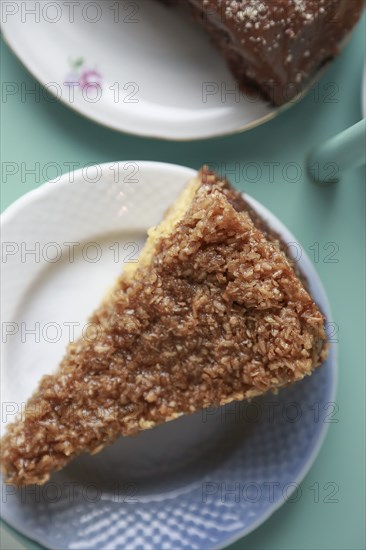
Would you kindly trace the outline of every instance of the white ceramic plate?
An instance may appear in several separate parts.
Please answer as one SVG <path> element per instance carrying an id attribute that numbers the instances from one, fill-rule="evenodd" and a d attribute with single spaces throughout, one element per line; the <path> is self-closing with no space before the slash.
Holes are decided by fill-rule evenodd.
<path id="1" fill-rule="evenodd" d="M 182 140 L 206 138 L 245 130 L 271 119 L 278 111 L 261 100 L 239 94 L 238 88 L 225 63 L 198 24 L 192 25 L 188 15 L 175 9 L 169 9 L 159 2 L 150 0 L 99 0 L 95 2 L 77 2 L 73 10 L 62 0 L 43 2 L 14 0 L 3 6 L 2 28 L 6 41 L 25 66 L 48 90 L 78 112 L 93 120 L 116 130 L 143 136 Z"/>
<path id="2" fill-rule="evenodd" d="M 273 107 L 259 97 L 252 97 L 240 91 L 225 62 L 211 43 L 207 34 L 196 24 L 192 25 L 189 14 L 180 8 L 172 9 L 157 0 L 102 0 L 75 2 L 60 0 L 49 2 L 15 0 L 4 4 L 2 11 L 2 28 L 6 41 L 25 66 L 46 89 L 38 92 L 53 101 L 52 94 L 82 115 L 115 130 L 147 137 L 177 140 L 193 140 L 225 135 L 247 130 L 270 120 L 283 110 L 291 106 L 304 96 L 305 91 L 280 108 Z M 325 65 L 307 86 L 309 90 L 327 69 Z M 15 93 L 11 84 L 6 93 Z M 347 36 L 341 47 L 349 41 Z"/>
<path id="3" fill-rule="evenodd" d="M 310 377 L 259 403 L 263 413 L 255 422 L 244 414 L 246 405 L 232 404 L 225 408 L 184 417 L 130 438 L 122 438 L 96 456 L 81 456 L 51 478 L 50 482 L 37 491 L 3 487 L 2 516 L 13 527 L 47 547 L 61 549 L 121 549 L 221 548 L 255 529 L 292 495 L 314 461 L 326 434 L 330 402 L 334 401 L 336 381 L 336 355 L 333 347 L 325 365 Z M 88 317 L 128 261 L 134 261 L 145 238 L 147 228 L 158 223 L 164 212 L 195 172 L 189 168 L 152 162 L 124 162 L 98 166 L 63 176 L 59 181 L 48 183 L 22 197 L 6 210 L 2 218 L 2 403 L 2 426 L 11 421 L 35 388 L 41 376 L 55 369 L 69 341 L 80 333 Z M 326 294 L 310 260 L 302 253 L 298 261 L 309 282 L 312 293 L 327 317 L 331 318 Z M 247 197 L 253 206 L 288 243 L 295 247 L 296 240 L 274 215 L 256 201 Z M 241 486 L 240 499 L 220 494 L 219 487 Z M 287 420 L 284 411 L 293 411 L 294 402 L 301 411 L 298 421 Z M 253 501 L 250 490 L 254 487 L 261 492 L 261 498 Z M 268 491 L 268 482 L 276 485 L 273 496 Z M 271 422 L 267 421 L 268 410 L 276 411 Z M 314 404 L 319 408 L 320 418 L 314 419 Z M 70 496 L 70 485 L 77 491 Z"/>

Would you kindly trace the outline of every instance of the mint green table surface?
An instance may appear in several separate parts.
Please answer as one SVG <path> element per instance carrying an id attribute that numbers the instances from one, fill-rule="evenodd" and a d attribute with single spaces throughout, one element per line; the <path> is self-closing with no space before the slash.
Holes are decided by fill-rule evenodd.
<path id="1" fill-rule="evenodd" d="M 365 549 L 365 534 L 365 200 L 365 172 L 363 168 L 349 171 L 338 185 L 321 187 L 312 184 L 304 171 L 306 155 L 310 148 L 355 123 L 361 119 L 361 87 L 365 50 L 364 36 L 365 24 L 363 19 L 347 48 L 322 79 L 317 91 L 270 123 L 243 134 L 230 137 L 191 143 L 161 142 L 118 134 L 81 117 L 59 103 L 50 103 L 42 99 L 38 104 L 30 95 L 24 103 L 18 94 L 2 103 L 1 144 L 2 164 L 12 162 L 31 168 L 37 161 L 42 166 L 54 161 L 67 173 L 66 163 L 76 162 L 81 164 L 131 159 L 165 161 L 198 168 L 204 163 L 215 163 L 228 171 L 240 165 L 241 176 L 236 185 L 260 201 L 277 215 L 296 236 L 315 263 L 329 296 L 335 321 L 339 326 L 339 352 L 338 423 L 331 424 L 326 440 L 315 463 L 302 484 L 302 498 L 295 503 L 287 503 L 257 530 L 232 546 L 233 549 L 254 550 L 292 550 Z M 1 74 L 3 82 L 25 83 L 29 87 L 38 85 L 2 42 L 1 57 Z M 43 182 L 30 174 L 23 183 L 19 174 L 2 180 L 2 209 Z M 3 524 L 1 528 L 1 547 L 7 549 L 40 548 Z M 324 486 L 328 481 L 338 485 L 337 502 L 328 503 Z M 335 102 L 328 102 L 329 83 L 336 84 Z M 319 484 L 319 503 L 314 496 L 314 483 Z M 263 174 L 258 181 L 254 172 L 257 168 Z M 274 177 L 270 177 L 268 163 L 272 163 Z"/>

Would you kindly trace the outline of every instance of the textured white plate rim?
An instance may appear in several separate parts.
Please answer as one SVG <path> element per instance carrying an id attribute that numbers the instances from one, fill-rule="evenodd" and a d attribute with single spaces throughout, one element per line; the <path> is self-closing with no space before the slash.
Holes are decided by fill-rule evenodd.
<path id="1" fill-rule="evenodd" d="M 213 548 L 212 550 L 221 550 L 241 539 L 254 531 L 268 519 L 278 510 L 282 507 L 295 491 L 296 486 L 292 486 L 285 500 L 278 502 L 264 514 L 246 530 L 241 533 L 237 534 L 232 537 L 224 544 Z M 298 486 L 303 481 L 313 465 L 320 451 L 326 437 L 329 428 L 329 424 L 323 424 L 324 427 L 318 437 L 317 443 L 315 444 L 309 457 L 303 468 L 296 478 L 295 482 Z M 338 355 L 337 348 L 332 344 L 329 357 L 333 360 L 331 361 L 333 370 L 332 388 L 330 396 L 330 401 L 334 401 L 336 397 L 338 381 Z"/>
<path id="2" fill-rule="evenodd" d="M 83 174 L 82 168 L 73 173 L 73 183 L 70 183 L 69 173 L 64 174 L 57 182 L 46 182 L 39 187 L 23 195 L 8 207 L 1 216 L 1 226 L 12 223 L 16 216 L 20 214 L 23 209 L 29 207 L 35 202 L 50 193 L 59 193 L 67 185 L 74 185 Z M 262 514 L 258 520 L 226 540 L 224 544 L 212 547 L 212 550 L 220 550 L 248 535 L 260 526 L 290 498 L 296 487 L 293 485 L 284 499 L 274 503 L 268 509 L 266 513 Z M 171 171 L 180 170 L 188 180 L 197 172 L 190 168 L 175 164 L 150 161 L 138 161 L 121 161 L 117 163 L 123 166 L 132 162 L 138 164 L 140 170 L 154 171 L 158 170 Z M 252 206 L 264 217 L 268 220 L 271 225 L 275 219 L 276 227 L 280 234 L 285 236 L 286 242 L 298 242 L 294 236 L 278 218 L 259 202 L 245 193 L 245 197 Z M 322 423 L 322 427 L 317 436 L 317 440 L 306 462 L 294 481 L 297 485 L 301 483 L 314 463 L 324 442 L 329 427 L 328 423 Z M 326 318 L 331 322 L 332 318 L 329 301 L 322 283 L 307 255 L 303 254 L 303 260 L 306 265 L 306 273 L 310 270 L 312 277 L 322 296 L 322 304 Z M 338 353 L 337 346 L 332 344 L 330 350 L 331 376 L 331 386 L 329 400 L 334 401 L 336 396 L 338 377 Z M 17 532 L 42 545 L 42 541 L 28 528 L 19 529 L 15 521 L 4 521 Z M 101 169 L 109 170 L 111 166 L 116 166 L 117 162 L 110 162 L 99 165 Z M 62 550 L 56 546 L 47 546 L 52 550 Z"/>
<path id="3" fill-rule="evenodd" d="M 71 182 L 70 173 L 64 173 L 58 181 L 49 180 L 38 187 L 28 192 L 21 196 L 8 206 L 1 215 L 1 225 L 9 223 L 14 216 L 23 208 L 52 191 L 57 191 L 67 185 L 76 185 L 79 177 L 83 181 L 83 169 L 79 169 L 72 172 L 73 182 Z M 115 165 L 126 165 L 137 164 L 143 170 L 152 170 L 163 169 L 178 170 L 186 173 L 187 181 L 194 176 L 196 172 L 194 169 L 171 163 L 152 161 L 126 160 L 128 161 L 108 162 L 96 165 L 93 165 L 99 167 L 102 173 L 107 173 L 115 170 Z"/>

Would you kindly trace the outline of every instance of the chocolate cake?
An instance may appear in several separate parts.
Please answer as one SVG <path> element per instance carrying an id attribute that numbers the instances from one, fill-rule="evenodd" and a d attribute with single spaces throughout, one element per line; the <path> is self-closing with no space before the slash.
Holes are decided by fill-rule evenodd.
<path id="1" fill-rule="evenodd" d="M 151 230 L 138 264 L 130 264 L 104 301 L 88 321 L 95 327 L 95 333 L 70 344 L 62 362 L 55 374 L 43 377 L 37 390 L 27 403 L 25 415 L 10 424 L 2 442 L 2 466 L 7 482 L 18 484 L 45 483 L 54 471 L 59 470 L 80 453 L 96 453 L 122 435 L 126 436 L 201 409 L 257 396 L 293 383 L 312 373 L 322 362 L 327 352 L 324 318 L 293 267 L 277 237 L 248 205 L 241 195 L 233 190 L 226 181 L 204 168 L 187 186 L 160 225 Z"/>
<path id="2" fill-rule="evenodd" d="M 229 65 L 240 86 L 246 90 L 258 92 L 276 106 L 290 101 L 304 89 L 321 66 L 337 55 L 342 40 L 352 29 L 361 15 L 364 4 L 363 0 L 182 0 L 190 5 L 196 18 L 207 30 Z"/>

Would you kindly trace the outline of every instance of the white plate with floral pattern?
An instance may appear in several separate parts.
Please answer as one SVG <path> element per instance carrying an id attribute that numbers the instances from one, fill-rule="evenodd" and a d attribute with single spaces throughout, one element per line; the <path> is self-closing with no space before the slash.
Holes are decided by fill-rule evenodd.
<path id="1" fill-rule="evenodd" d="M 200 139 L 246 130 L 273 118 L 279 111 L 260 99 L 248 96 L 239 89 L 225 63 L 199 25 L 192 25 L 188 14 L 165 6 L 162 2 L 147 0 L 99 0 L 92 2 L 65 2 L 61 0 L 51 2 L 17 1 L 3 3 L 2 30 L 7 43 L 27 68 L 46 88 L 45 93 L 53 94 L 69 106 L 88 118 L 116 130 L 143 136 L 177 140 Z"/>

